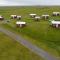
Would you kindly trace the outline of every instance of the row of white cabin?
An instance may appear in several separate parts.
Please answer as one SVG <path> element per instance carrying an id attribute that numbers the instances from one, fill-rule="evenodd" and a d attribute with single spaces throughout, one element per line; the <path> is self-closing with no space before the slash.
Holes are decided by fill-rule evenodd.
<path id="1" fill-rule="evenodd" d="M 33 17 L 37 20 L 41 19 L 41 17 L 39 16 L 36 15 L 38 14 L 28 14 L 32 17 Z M 17 19 L 15 18 L 20 19 L 21 19 L 22 16 L 15 15 L 11 15 L 11 19 Z M 53 12 L 53 16 L 59 16 L 60 14 L 60 12 Z M 42 18 L 47 19 L 49 18 L 49 15 L 45 14 L 46 15 L 42 15 Z M 0 15 L 0 20 L 3 20 L 4 18 L 4 17 Z"/>
<path id="2" fill-rule="evenodd" d="M 58 28 L 60 28 L 60 21 L 53 21 L 55 20 L 51 21 L 51 26 Z M 16 23 L 17 27 L 22 27 L 26 26 L 26 22 L 17 21 Z"/>
<path id="3" fill-rule="evenodd" d="M 58 28 L 60 27 L 60 21 L 53 21 L 55 20 L 51 21 L 51 26 Z M 26 22 L 17 21 L 16 24 L 18 27 L 24 27 L 26 24 Z M 37 20 L 41 19 L 41 17 L 39 16 L 36 15 L 38 14 L 29 14 L 31 17 L 36 19 Z M 60 14 L 60 12 L 53 12 L 53 16 L 59 16 Z M 49 17 L 49 15 L 42 15 L 42 18 L 48 19 Z M 13 18 L 14 18 L 14 17 L 13 16 Z"/>
<path id="4" fill-rule="evenodd" d="M 60 28 L 60 21 L 56 21 L 52 20 L 51 22 L 51 26 L 58 28 Z M 53 16 L 60 16 L 60 12 L 53 12 Z"/>
<path id="5" fill-rule="evenodd" d="M 9 16 L 12 18 L 10 19 L 21 19 L 21 16 L 13 15 Z M 4 20 L 4 18 L 1 14 L 0 16 L 0 20 Z"/>
<path id="6" fill-rule="evenodd" d="M 37 20 L 41 19 L 41 17 L 39 16 L 36 15 L 38 14 L 29 14 L 30 16 L 31 17 Z M 42 18 L 47 19 L 49 18 L 49 15 L 45 14 L 46 15 L 42 15 Z"/>
<path id="7" fill-rule="evenodd" d="M 38 16 L 36 15 L 38 14 L 28 14 L 33 18 L 34 18 L 38 20 L 39 19 L 41 19 L 41 17 L 44 18 L 44 19 L 48 19 L 49 17 L 49 15 L 47 14 L 45 14 L 40 17 Z M 53 12 L 53 14 L 51 15 L 55 16 L 59 16 L 60 14 L 60 12 Z"/>
<path id="8" fill-rule="evenodd" d="M 30 14 L 30 16 L 36 18 L 34 19 L 38 20 L 42 18 L 39 16 L 36 16 L 36 14 Z M 13 15 L 11 15 L 11 19 L 21 19 L 21 16 Z M 42 17 L 44 17 L 46 19 L 50 16 L 48 15 L 42 15 Z M 4 18 L 4 17 L 0 15 L 0 20 L 3 20 Z"/>
<path id="9" fill-rule="evenodd" d="M 60 21 L 51 21 L 51 25 L 54 27 L 59 28 L 60 26 Z M 16 24 L 18 27 L 24 27 L 26 24 L 26 22 L 17 21 Z M 36 15 L 38 14 L 29 14 L 30 16 L 35 18 L 37 20 L 42 18 L 39 16 Z M 18 18 L 16 19 L 21 19 L 21 16 L 13 15 L 11 15 L 12 20 L 13 19 Z M 53 16 L 59 16 L 60 14 L 60 12 L 53 12 Z M 43 18 L 48 19 L 49 15 L 42 15 Z M 4 19 L 3 16 L 0 15 L 0 20 L 3 20 Z"/>

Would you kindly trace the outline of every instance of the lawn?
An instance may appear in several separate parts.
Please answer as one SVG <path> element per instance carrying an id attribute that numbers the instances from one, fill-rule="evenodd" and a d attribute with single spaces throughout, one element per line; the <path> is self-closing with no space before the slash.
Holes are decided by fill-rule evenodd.
<path id="1" fill-rule="evenodd" d="M 49 25 L 49 21 L 48 20 L 53 19 L 57 20 L 55 19 L 60 20 L 60 16 L 56 17 L 53 17 L 52 14 L 53 11 L 60 11 L 60 7 L 55 6 L 57 7 L 41 7 L 37 6 L 35 7 L 1 7 L 0 10 L 0 14 L 2 14 L 5 18 L 5 20 L 12 20 L 8 23 L 6 24 L 1 25 L 5 27 L 5 28 L 9 28 L 8 29 L 15 32 L 19 34 L 31 42 L 42 48 L 52 54 L 58 57 L 59 56 L 60 58 L 60 29 L 58 29 L 54 28 Z M 15 22 L 18 20 L 13 20 L 10 19 L 10 15 L 13 14 L 22 15 L 22 17 L 21 21 L 26 21 L 27 22 L 27 26 L 23 28 L 17 28 L 15 24 Z M 32 20 L 29 16 L 30 13 L 35 13 L 39 15 L 40 16 L 43 14 L 49 14 L 50 16 L 51 17 L 47 20 L 46 21 L 42 19 L 41 20 L 37 22 Z"/>
<path id="2" fill-rule="evenodd" d="M 0 60 L 38 60 L 36 59 L 41 60 L 43 59 L 41 58 L 39 58 L 41 57 L 37 55 L 32 52 L 17 42 L 4 34 L 0 32 Z"/>

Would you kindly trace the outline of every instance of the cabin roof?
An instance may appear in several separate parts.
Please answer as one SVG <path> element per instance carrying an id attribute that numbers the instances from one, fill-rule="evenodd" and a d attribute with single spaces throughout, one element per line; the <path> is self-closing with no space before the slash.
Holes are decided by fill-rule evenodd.
<path id="1" fill-rule="evenodd" d="M 38 15 L 36 14 L 28 14 L 31 15 Z"/>
<path id="2" fill-rule="evenodd" d="M 56 14 L 60 13 L 60 12 L 53 12 L 53 14 Z"/>
<path id="3" fill-rule="evenodd" d="M 47 15 L 41 15 L 44 16 L 50 16 L 46 14 Z"/>
<path id="4" fill-rule="evenodd" d="M 40 16 L 36 16 L 35 18 L 40 18 Z"/>
<path id="5" fill-rule="evenodd" d="M 13 16 L 18 16 L 16 15 L 10 15 Z"/>
<path id="6" fill-rule="evenodd" d="M 53 21 L 55 20 L 51 21 L 52 24 L 60 24 L 60 21 Z"/>
<path id="7" fill-rule="evenodd" d="M 16 24 L 26 24 L 26 22 L 17 21 Z"/>
<path id="8" fill-rule="evenodd" d="M 18 18 L 22 16 L 17 16 Z"/>

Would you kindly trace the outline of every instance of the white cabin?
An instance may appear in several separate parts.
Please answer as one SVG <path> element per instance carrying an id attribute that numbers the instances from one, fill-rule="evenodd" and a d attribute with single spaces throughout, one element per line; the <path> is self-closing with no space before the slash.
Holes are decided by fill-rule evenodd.
<path id="1" fill-rule="evenodd" d="M 29 13 L 30 17 L 34 18 L 37 14 L 30 14 Z"/>
<path id="2" fill-rule="evenodd" d="M 17 19 L 21 19 L 22 16 L 17 16 Z"/>
<path id="3" fill-rule="evenodd" d="M 59 16 L 60 14 L 60 12 L 53 12 L 53 16 Z"/>
<path id="4" fill-rule="evenodd" d="M 54 27 L 59 28 L 60 26 L 60 21 L 51 21 L 51 25 Z"/>
<path id="5" fill-rule="evenodd" d="M 49 17 L 49 15 L 42 15 L 43 20 L 44 19 L 48 19 Z"/>
<path id="6" fill-rule="evenodd" d="M 0 15 L 0 20 L 3 20 L 4 18 L 4 17 Z"/>
<path id="7" fill-rule="evenodd" d="M 17 21 L 16 23 L 17 27 L 24 27 L 26 24 L 26 22 Z"/>
<path id="8" fill-rule="evenodd" d="M 17 15 L 11 15 L 12 20 L 13 19 L 17 18 Z"/>
<path id="9" fill-rule="evenodd" d="M 38 21 L 39 20 L 42 18 L 40 16 L 36 16 L 34 19 Z"/>

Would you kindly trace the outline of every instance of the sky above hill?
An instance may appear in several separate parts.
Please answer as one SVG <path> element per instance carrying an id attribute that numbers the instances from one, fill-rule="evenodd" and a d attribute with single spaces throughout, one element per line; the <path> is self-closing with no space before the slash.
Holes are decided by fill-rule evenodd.
<path id="1" fill-rule="evenodd" d="M 0 6 L 4 6 L 15 5 L 60 5 L 60 0 L 0 0 Z"/>

